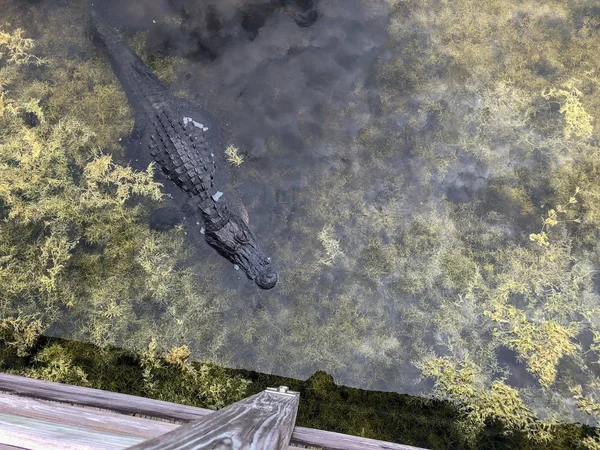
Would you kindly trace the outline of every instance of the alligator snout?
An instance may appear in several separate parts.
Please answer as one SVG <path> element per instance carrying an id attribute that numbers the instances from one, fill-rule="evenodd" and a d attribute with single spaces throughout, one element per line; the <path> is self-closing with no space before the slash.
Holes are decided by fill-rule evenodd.
<path id="1" fill-rule="evenodd" d="M 261 288 L 266 290 L 271 289 L 277 284 L 278 280 L 278 273 L 273 270 L 268 270 L 270 271 L 263 272 L 259 274 L 255 281 L 257 285 Z"/>

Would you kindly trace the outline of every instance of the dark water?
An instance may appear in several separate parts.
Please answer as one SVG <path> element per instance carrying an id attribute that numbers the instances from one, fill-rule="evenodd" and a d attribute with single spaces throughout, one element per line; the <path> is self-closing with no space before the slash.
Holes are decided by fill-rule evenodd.
<path id="1" fill-rule="evenodd" d="M 527 236 L 539 232 L 549 208 L 557 206 L 572 189 L 552 181 L 583 154 L 595 155 L 595 133 L 565 138 L 564 114 L 551 101 L 574 102 L 589 112 L 597 111 L 597 85 L 581 80 L 583 94 L 541 94 L 587 72 L 577 62 L 589 56 L 598 33 L 598 10 L 590 3 L 537 8 L 533 3 L 491 2 L 488 9 L 462 2 L 454 9 L 443 2 L 415 2 L 366 0 L 319 0 L 317 20 L 310 26 L 298 26 L 291 9 L 274 2 L 153 0 L 144 2 L 104 2 L 107 19 L 133 41 L 143 31 L 143 50 L 156 61 L 167 57 L 173 73 L 169 89 L 213 112 L 245 159 L 238 168 L 223 162 L 226 195 L 240 197 L 248 211 L 251 227 L 280 270 L 280 283 L 273 291 L 261 291 L 204 243 L 194 211 L 179 192 L 162 178 L 171 197 L 151 218 L 151 227 L 164 232 L 184 223 L 186 246 L 192 253 L 179 268 L 193 271 L 194 286 L 170 301 L 150 303 L 137 311 L 128 327 L 117 327 L 112 344 L 141 349 L 153 335 L 165 347 L 188 344 L 197 360 L 302 379 L 321 369 L 333 375 L 338 384 L 412 394 L 431 391 L 432 380 L 423 378 L 423 363 L 437 357 L 476 367 L 473 384 L 488 387 L 493 380 L 505 379 L 540 416 L 595 421 L 576 410 L 569 388 L 582 383 L 593 394 L 599 387 L 596 359 L 582 360 L 592 347 L 599 297 L 591 275 L 599 262 L 592 238 L 587 240 L 565 220 L 551 239 L 558 256 L 540 262 L 542 251 Z M 578 349 L 555 350 L 565 341 L 535 340 L 550 322 L 581 327 L 568 338 Z M 541 370 L 532 368 L 531 355 L 557 353 L 557 363 L 547 363 L 558 373 L 548 389 L 540 387 Z M 532 329 L 512 324 L 496 301 L 502 297 L 506 285 L 508 303 L 524 311 Z M 135 168 L 144 168 L 150 155 L 128 153 L 127 158 Z M 542 280 L 535 287 L 513 288 L 505 280 L 526 284 L 537 276 Z M 584 46 L 579 56 L 570 56 L 559 46 Z M 573 267 L 590 268 L 575 283 Z M 563 217 L 584 217 L 588 210 L 572 210 Z M 84 332 L 73 331 L 65 338 L 90 339 Z M 587 221 L 586 236 L 595 236 L 593 218 Z M 585 19 L 590 36 L 579 36 Z M 57 335 L 71 327 L 57 325 Z M 556 56 L 544 62 L 543 51 Z M 528 49 L 534 41 L 541 51 Z"/>

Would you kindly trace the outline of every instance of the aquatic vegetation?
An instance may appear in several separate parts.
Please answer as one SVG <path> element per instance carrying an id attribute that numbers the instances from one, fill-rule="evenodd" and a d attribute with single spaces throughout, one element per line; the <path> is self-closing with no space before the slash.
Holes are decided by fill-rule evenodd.
<path id="1" fill-rule="evenodd" d="M 441 284 L 423 284 L 409 293 L 420 295 L 425 312 L 432 302 L 442 309 L 434 327 L 434 360 L 428 348 L 421 351 L 426 355 L 418 367 L 435 382 L 441 396 L 459 395 L 454 399 L 464 406 L 466 419 L 487 395 L 501 405 L 498 394 L 514 397 L 508 404 L 522 404 L 501 420 L 514 429 L 525 429 L 536 414 L 559 418 L 562 413 L 585 420 L 585 416 L 557 404 L 561 397 L 570 402 L 569 386 L 579 382 L 594 392 L 595 370 L 584 355 L 593 350 L 583 335 L 597 332 L 598 297 L 591 284 L 599 261 L 595 243 L 600 225 L 594 205 L 597 193 L 595 161 L 597 153 L 597 81 L 589 63 L 598 59 L 593 49 L 600 39 L 589 4 L 488 1 L 478 3 L 466 0 L 423 5 L 412 2 L 394 2 L 389 31 L 399 58 L 381 64 L 380 78 L 384 91 L 384 108 L 396 117 L 410 111 L 418 116 L 406 125 L 407 132 L 419 133 L 411 168 L 418 179 L 462 192 L 462 197 L 442 191 L 450 201 L 449 224 L 456 230 L 446 236 L 450 246 L 464 249 L 459 253 L 470 265 L 471 280 L 457 278 L 452 291 L 437 292 Z M 531 373 L 538 387 L 523 387 L 512 371 L 520 373 L 520 363 Z M 439 264 L 421 265 L 422 281 L 439 272 Z M 433 149 L 443 171 L 426 170 L 433 165 L 429 149 Z M 500 357 L 509 349 L 514 352 L 515 363 Z M 593 409 L 579 397 L 579 405 L 587 414 Z M 481 183 L 465 181 L 465 172 L 478 179 Z M 498 376 L 505 380 L 506 388 L 493 383 Z M 408 247 L 408 255 L 427 253 Z M 432 244 L 435 251 L 444 247 L 443 241 Z M 412 267 L 420 259 L 412 257 L 407 264 Z M 474 375 L 465 376 L 463 362 Z"/>
<path id="2" fill-rule="evenodd" d="M 99 348 L 80 343 L 59 340 L 35 339 L 35 345 L 31 350 L 31 354 L 19 354 L 19 348 L 12 345 L 10 336 L 3 334 L 0 338 L 0 370 L 40 379 L 127 393 L 214 409 L 220 408 L 245 397 L 251 382 L 239 375 L 217 366 L 187 362 L 189 351 L 184 347 L 174 347 L 164 352 L 158 352 L 156 341 L 152 340 L 145 351 L 134 352 L 113 348 Z"/>
<path id="3" fill-rule="evenodd" d="M 228 162 L 235 166 L 240 166 L 243 162 L 244 161 L 243 156 L 239 154 L 239 149 L 233 145 L 229 145 L 225 150 L 225 156 Z"/>
<path id="4" fill-rule="evenodd" d="M 31 317 L 22 317 L 13 317 L 5 318 L 0 321 L 0 338 L 5 346 L 11 348 L 15 348 L 17 356 L 22 357 L 27 356 L 41 335 L 47 327 L 42 324 L 41 320 Z"/>
<path id="5" fill-rule="evenodd" d="M 318 234 L 318 238 L 325 251 L 326 257 L 320 260 L 320 262 L 326 265 L 331 265 L 335 259 L 344 254 L 341 250 L 339 241 L 334 237 L 334 232 L 333 227 L 329 226 L 325 226 Z"/>
<path id="6" fill-rule="evenodd" d="M 424 375 L 435 379 L 435 388 L 441 396 L 459 404 L 465 413 L 465 429 L 472 440 L 483 426 L 487 420 L 498 420 L 510 431 L 523 431 L 536 441 L 543 442 L 551 439 L 551 434 L 546 430 L 543 422 L 536 421 L 534 414 L 522 401 L 517 390 L 508 386 L 502 380 L 495 380 L 488 389 L 481 385 L 482 374 L 478 373 L 478 368 L 474 363 L 468 360 L 458 363 L 447 358 L 433 358 L 423 362 L 421 368 Z"/>
<path id="7" fill-rule="evenodd" d="M 83 386 L 90 386 L 88 376 L 83 368 L 74 361 L 74 356 L 67 351 L 60 345 L 48 345 L 37 353 L 34 358 L 34 366 L 27 369 L 24 374 L 29 377 L 34 378 Z"/>
<path id="8" fill-rule="evenodd" d="M 564 115 L 565 122 L 564 133 L 565 138 L 578 137 L 585 139 L 591 137 L 593 132 L 592 118 L 585 110 L 580 100 L 583 94 L 576 86 L 578 81 L 571 79 L 563 84 L 559 89 L 553 88 L 541 94 L 545 99 L 560 98 L 562 102 L 559 112 Z"/>
<path id="9" fill-rule="evenodd" d="M 581 385 L 570 388 L 574 399 L 577 403 L 577 406 L 583 410 L 588 414 L 598 416 L 600 416 L 600 403 L 589 396 L 583 396 L 582 389 Z M 599 384 L 595 383 L 592 387 L 595 392 L 595 397 L 597 397 Z"/>
<path id="10" fill-rule="evenodd" d="M 142 353 L 140 359 L 140 365 L 142 372 L 144 391 L 145 395 L 162 400 L 187 404 L 201 404 L 212 409 L 218 409 L 244 397 L 250 382 L 238 376 L 229 376 L 222 368 L 205 364 L 192 365 L 187 360 L 190 355 L 189 349 L 185 346 L 172 348 L 163 355 L 157 355 L 157 342 L 152 339 L 147 350 Z"/>
<path id="11" fill-rule="evenodd" d="M 4 218 L 2 240 L 4 262 L 2 274 L 5 301 L 16 301 L 22 293 L 38 291 L 51 305 L 56 301 L 67 304 L 75 292 L 69 276 L 64 277 L 68 267 L 77 267 L 77 254 L 81 252 L 85 260 L 85 246 L 105 244 L 109 248 L 120 244 L 109 237 L 119 228 L 135 227 L 135 216 L 141 212 L 140 206 L 129 207 L 124 203 L 136 194 L 158 200 L 161 196 L 158 183 L 152 181 L 152 169 L 138 174 L 128 168 L 115 165 L 110 155 L 99 154 L 92 146 L 94 134 L 86 125 L 74 119 L 65 118 L 57 123 L 42 123 L 34 128 L 28 128 L 22 118 L 5 112 L 0 140 L 0 165 L 3 174 L 0 186 L 0 196 L 3 206 Z M 77 171 L 71 168 L 76 161 L 84 163 Z M 42 308 L 42 314 L 46 315 L 46 308 Z"/>
<path id="12" fill-rule="evenodd" d="M 161 81 L 167 85 L 171 85 L 177 77 L 176 68 L 183 63 L 183 59 L 165 54 L 152 51 L 154 49 L 147 47 L 148 31 L 141 31 L 130 37 L 128 42 L 130 46 L 136 53 L 148 66 Z M 178 95 L 183 96 L 187 94 L 185 88 L 178 90 Z"/>
<path id="13" fill-rule="evenodd" d="M 12 32 L 8 32 L 0 30 L 0 60 L 4 59 L 6 64 L 22 65 L 29 64 L 41 65 L 47 62 L 44 59 L 39 57 L 32 53 L 35 46 L 35 43 L 33 39 L 24 37 L 24 31 L 20 28 L 15 28 Z"/>
<path id="14" fill-rule="evenodd" d="M 574 355 L 577 348 L 572 341 L 579 331 L 578 323 L 571 323 L 569 329 L 555 321 L 543 321 L 539 323 L 532 323 L 527 320 L 525 313 L 512 306 L 499 305 L 497 309 L 491 312 L 486 312 L 489 318 L 500 326 L 492 330 L 494 337 L 508 347 L 515 350 L 526 362 L 528 370 L 539 378 L 540 384 L 545 387 L 549 387 L 555 381 L 557 364 L 564 355 Z"/>
<path id="15" fill-rule="evenodd" d="M 418 1 L 333 0 L 320 12 L 330 28 L 289 32 L 274 18 L 255 40 L 230 39 L 215 60 L 185 61 L 148 45 L 149 32 L 126 30 L 141 55 L 176 92 L 199 89 L 203 102 L 229 124 L 248 157 L 229 183 L 248 193 L 250 217 L 267 230 L 285 281 L 271 296 L 248 291 L 234 270 L 199 249 L 194 219 L 172 207 L 179 199 L 164 200 L 150 169 L 128 170 L 119 139 L 130 134 L 132 116 L 106 62 L 84 35 L 85 7 L 28 8 L 33 19 L 21 24 L 14 5 L 6 9 L 12 24 L 2 30 L 25 29 L 21 37 L 36 36 L 35 55 L 45 60 L 44 73 L 32 65 L 0 63 L 1 161 L 10 179 L 1 179 L 0 274 L 3 336 L 10 351 L 31 352 L 35 336 L 48 326 L 65 336 L 99 345 L 85 357 L 68 346 L 37 359 L 34 369 L 41 376 L 82 382 L 81 367 L 90 386 L 110 386 L 93 375 L 108 370 L 94 361 L 115 345 L 137 349 L 136 376 L 141 382 L 138 393 L 179 401 L 219 402 L 229 381 L 190 362 L 196 359 L 303 378 L 324 369 L 339 383 L 398 392 L 429 392 L 455 403 L 458 410 L 436 422 L 443 433 L 412 411 L 386 427 L 374 419 L 388 415 L 374 399 L 370 413 L 351 406 L 341 419 L 338 411 L 355 393 L 328 394 L 332 377 L 320 373 L 302 393 L 309 399 L 305 424 L 389 439 L 412 436 L 403 442 L 435 448 L 492 448 L 491 442 L 518 448 L 597 448 L 600 437 L 588 429 L 562 421 L 598 424 L 600 336 L 600 299 L 596 287 L 600 256 L 600 173 L 597 124 L 600 113 L 600 30 L 594 2 L 492 0 Z M 420 423 L 428 439 L 420 440 L 405 423 Z M 352 41 L 331 39 L 331 30 L 337 25 Z M 206 274 L 223 272 L 223 282 Z M 178 387 L 177 379 L 196 387 Z M 211 375 L 221 384 L 211 388 Z"/>
<path id="16" fill-rule="evenodd" d="M 576 187 L 574 195 L 570 197 L 567 204 L 557 206 L 556 210 L 552 209 L 548 210 L 546 217 L 543 222 L 542 229 L 538 234 L 533 233 L 529 235 L 530 241 L 536 242 L 541 247 L 546 247 L 550 246 L 550 242 L 548 240 L 548 235 L 545 230 L 553 227 L 559 224 L 559 214 L 561 219 L 568 212 L 567 208 L 571 205 L 578 203 L 576 197 L 581 191 L 580 187 Z M 572 219 L 572 222 L 581 223 L 580 219 Z"/>

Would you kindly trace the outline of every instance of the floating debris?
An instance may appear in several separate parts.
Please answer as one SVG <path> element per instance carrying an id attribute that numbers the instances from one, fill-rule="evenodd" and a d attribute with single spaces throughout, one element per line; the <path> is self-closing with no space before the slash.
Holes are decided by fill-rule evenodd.
<path id="1" fill-rule="evenodd" d="M 197 128 L 201 129 L 204 131 L 208 131 L 208 127 L 206 127 L 201 123 L 194 121 L 193 118 L 189 117 L 183 117 L 183 121 L 184 127 L 187 126 L 188 123 L 192 123 L 193 126 Z"/>

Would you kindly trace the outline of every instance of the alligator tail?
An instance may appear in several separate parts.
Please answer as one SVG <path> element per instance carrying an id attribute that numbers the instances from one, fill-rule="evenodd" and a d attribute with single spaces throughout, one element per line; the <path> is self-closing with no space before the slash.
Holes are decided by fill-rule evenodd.
<path id="1" fill-rule="evenodd" d="M 96 38 L 103 46 L 115 73 L 127 95 L 130 104 L 136 109 L 142 106 L 148 106 L 162 102 L 170 98 L 168 91 L 164 85 L 135 53 L 122 40 L 114 28 L 108 24 L 98 11 L 92 6 L 91 20 Z"/>
<path id="2" fill-rule="evenodd" d="M 97 38 L 105 45 L 113 45 L 118 44 L 120 40 L 117 34 L 113 28 L 103 19 L 98 11 L 92 6 L 91 17 L 93 28 Z"/>

